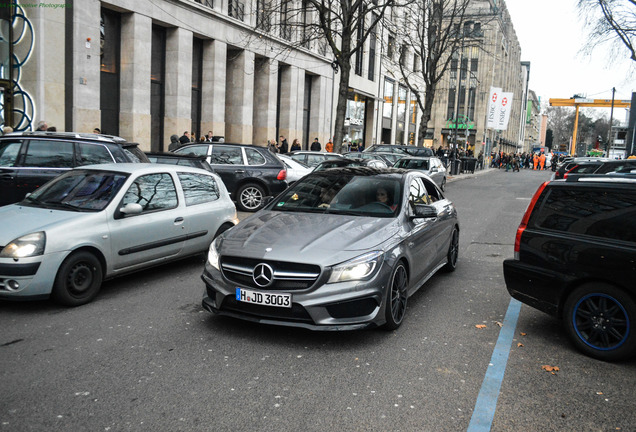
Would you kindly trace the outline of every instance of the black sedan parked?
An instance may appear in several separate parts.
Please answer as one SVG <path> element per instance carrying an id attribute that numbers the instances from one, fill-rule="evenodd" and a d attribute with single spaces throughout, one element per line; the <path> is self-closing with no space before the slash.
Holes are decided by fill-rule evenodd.
<path id="1" fill-rule="evenodd" d="M 188 144 L 177 148 L 174 152 L 178 154 L 204 156 L 214 171 L 220 176 L 239 210 L 251 212 L 255 211 L 262 207 L 266 196 L 275 196 L 287 188 L 286 176 L 287 174 L 285 164 L 266 148 L 258 146 L 220 142 L 211 143 L 198 143 Z"/>
<path id="2" fill-rule="evenodd" d="M 354 167 L 314 172 L 304 177 L 260 211 L 246 219 L 211 244 L 202 278 L 207 286 L 202 306 L 208 311 L 256 322 L 321 330 L 348 330 L 379 326 L 394 329 L 400 326 L 405 316 L 408 298 L 439 270 L 454 271 L 458 260 L 459 224 L 455 207 L 429 178 L 415 171 Z"/>

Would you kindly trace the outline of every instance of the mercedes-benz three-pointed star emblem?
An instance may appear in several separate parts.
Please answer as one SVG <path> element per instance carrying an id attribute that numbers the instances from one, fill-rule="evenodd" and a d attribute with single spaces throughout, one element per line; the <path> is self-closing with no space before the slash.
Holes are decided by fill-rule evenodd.
<path id="1" fill-rule="evenodd" d="M 253 272 L 253 279 L 254 283 L 260 287 L 266 287 L 272 284 L 273 280 L 273 271 L 272 267 L 264 263 L 260 263 L 254 267 Z"/>

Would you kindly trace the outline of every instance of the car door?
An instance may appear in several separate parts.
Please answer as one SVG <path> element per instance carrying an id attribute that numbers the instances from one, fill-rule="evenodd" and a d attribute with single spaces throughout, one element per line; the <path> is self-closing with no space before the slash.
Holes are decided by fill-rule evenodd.
<path id="1" fill-rule="evenodd" d="M 50 180 L 72 169 L 74 165 L 74 142 L 47 140 L 29 139 L 25 141 L 26 149 L 18 161 L 19 168 L 16 179 L 22 200 L 25 194 L 33 191 Z"/>
<path id="2" fill-rule="evenodd" d="M 214 144 L 212 150 L 210 159 L 210 163 L 215 173 L 220 176 L 232 198 L 236 199 L 235 194 L 238 186 L 245 178 L 249 177 L 248 170 L 244 158 L 242 147 L 234 145 L 222 144 Z"/>
<path id="3" fill-rule="evenodd" d="M 440 187 L 444 176 L 444 172 L 442 170 L 441 162 L 435 158 L 429 158 L 429 175 L 434 182 Z"/>
<path id="4" fill-rule="evenodd" d="M 187 255 L 207 250 L 221 224 L 222 217 L 227 214 L 228 201 L 220 200 L 221 190 L 214 175 L 186 172 L 179 172 L 177 175 L 183 194 L 186 208 L 184 224 L 187 237 L 182 254 Z"/>
<path id="5" fill-rule="evenodd" d="M 19 169 L 16 165 L 22 142 L 20 141 L 3 141 L 0 145 L 0 206 L 18 202 L 24 197 L 24 193 L 18 188 L 17 177 Z"/>
<path id="6" fill-rule="evenodd" d="M 184 224 L 185 218 L 184 214 L 185 206 L 180 205 L 174 179 L 169 173 L 154 173 L 137 176 L 127 189 L 121 201 L 111 216 L 109 222 L 112 256 L 112 268 L 116 271 L 152 263 L 165 259 L 176 257 L 183 249 L 187 232 Z M 141 213 L 125 215 L 117 210 L 130 203 L 136 203 L 141 205 L 142 209 Z"/>
<path id="7" fill-rule="evenodd" d="M 434 264 L 446 256 L 448 249 L 450 238 L 454 224 L 454 208 L 451 202 L 445 198 L 437 186 L 426 178 L 421 178 L 422 182 L 426 188 L 427 191 L 429 204 L 435 207 L 438 216 L 435 223 L 434 234 L 434 239 L 432 244 L 436 253 L 437 259 L 433 259 Z"/>
<path id="8" fill-rule="evenodd" d="M 409 231 L 407 236 L 406 245 L 410 252 L 412 269 L 412 281 L 418 281 L 430 272 L 433 266 L 435 255 L 434 251 L 436 238 L 436 219 L 413 218 L 408 221 L 408 225 Z M 411 176 L 408 181 L 408 200 L 410 208 L 409 214 L 415 205 L 429 204 L 429 200 L 427 191 L 422 179 L 418 176 Z"/>

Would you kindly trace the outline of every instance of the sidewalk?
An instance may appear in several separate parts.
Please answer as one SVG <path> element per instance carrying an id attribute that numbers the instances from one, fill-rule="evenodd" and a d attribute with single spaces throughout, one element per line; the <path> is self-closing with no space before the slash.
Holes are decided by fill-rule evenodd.
<path id="1" fill-rule="evenodd" d="M 475 172 L 473 173 L 465 173 L 452 176 L 453 175 L 447 175 L 447 182 L 451 182 L 458 181 L 463 179 L 472 178 L 475 176 L 477 176 L 485 174 L 489 172 L 497 170 L 496 168 L 485 168 L 481 170 L 475 170 Z"/>

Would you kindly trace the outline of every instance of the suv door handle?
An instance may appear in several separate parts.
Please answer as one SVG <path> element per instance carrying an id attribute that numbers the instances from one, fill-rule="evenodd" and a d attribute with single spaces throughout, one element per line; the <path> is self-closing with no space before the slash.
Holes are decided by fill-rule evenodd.
<path id="1" fill-rule="evenodd" d="M 175 225 L 176 223 L 180 223 L 184 221 L 184 218 L 182 217 L 177 217 L 174 221 Z"/>
<path id="2" fill-rule="evenodd" d="M 235 173 L 240 174 L 244 174 L 245 172 L 245 170 L 241 170 L 243 169 L 239 170 L 235 170 Z"/>
<path id="3" fill-rule="evenodd" d="M 0 180 L 6 181 L 11 180 L 15 179 L 13 178 L 15 177 L 10 174 L 4 174 L 0 176 Z"/>

